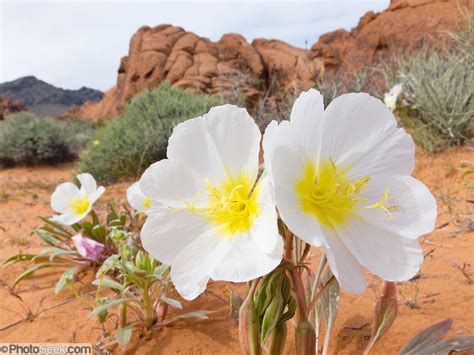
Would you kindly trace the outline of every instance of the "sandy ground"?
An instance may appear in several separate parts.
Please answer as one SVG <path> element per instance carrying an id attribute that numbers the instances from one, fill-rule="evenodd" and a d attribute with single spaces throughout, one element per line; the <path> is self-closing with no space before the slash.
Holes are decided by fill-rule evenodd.
<path id="1" fill-rule="evenodd" d="M 449 336 L 474 334 L 474 285 L 454 264 L 465 266 L 465 271 L 474 281 L 474 232 L 468 232 L 468 222 L 474 218 L 474 195 L 464 186 L 467 180 L 460 171 L 463 160 L 474 160 L 470 149 L 464 148 L 450 151 L 436 156 L 418 153 L 416 176 L 428 185 L 437 198 L 439 214 L 436 231 L 420 239 L 426 256 L 420 275 L 416 280 L 398 285 L 399 297 L 399 314 L 393 326 L 373 350 L 373 354 L 395 354 L 411 336 L 430 325 L 451 317 L 454 323 Z M 19 285 L 18 292 L 23 301 L 9 294 L 7 287 L 21 270 L 21 265 L 12 268 L 0 270 L 0 342 L 80 342 L 95 343 L 102 332 L 96 319 L 86 320 L 89 313 L 87 306 L 88 298 L 82 302 L 75 300 L 64 303 L 72 295 L 66 290 L 56 296 L 53 290 L 59 274 L 47 270 Z M 0 260 L 20 251 L 35 252 L 40 250 L 39 238 L 29 235 L 32 229 L 39 226 L 38 215 L 50 216 L 49 198 L 56 185 L 71 178 L 73 165 L 64 165 L 56 167 L 17 168 L 0 171 Z M 154 333 L 151 340 L 134 338 L 126 353 L 137 354 L 240 354 L 237 326 L 229 316 L 228 293 L 229 284 L 211 282 L 208 291 L 193 302 L 184 302 L 186 310 L 216 310 L 209 320 L 182 320 Z M 338 354 L 360 354 L 368 343 L 373 306 L 378 292 L 379 281 L 368 275 L 369 286 L 363 295 L 357 296 L 343 293 L 329 353 Z M 127 183 L 107 187 L 106 199 L 124 200 Z M 315 248 L 311 254 L 313 262 L 317 261 L 320 252 Z M 286 353 L 293 353 L 291 340 Z M 229 285 L 241 292 L 243 286 Z"/>

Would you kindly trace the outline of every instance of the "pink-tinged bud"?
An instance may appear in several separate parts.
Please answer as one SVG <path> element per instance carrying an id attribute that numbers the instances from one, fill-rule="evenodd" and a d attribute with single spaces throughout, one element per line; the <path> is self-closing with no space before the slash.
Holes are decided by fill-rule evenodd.
<path id="1" fill-rule="evenodd" d="M 258 316 L 254 301 L 254 292 L 249 292 L 239 311 L 239 334 L 242 351 L 246 354 L 251 355 L 261 355 L 262 351 L 260 341 L 260 327 L 259 316 Z"/>
<path id="2" fill-rule="evenodd" d="M 301 355 L 315 355 L 316 340 L 316 336 L 315 331 L 313 327 L 310 322 L 306 319 L 302 319 L 299 323 L 296 328 L 295 334 L 295 338 L 296 354 Z"/>
<path id="3" fill-rule="evenodd" d="M 83 257 L 94 261 L 98 260 L 105 247 L 104 245 L 92 239 L 85 237 L 80 233 L 79 233 L 72 237 L 75 247 L 78 253 Z"/>

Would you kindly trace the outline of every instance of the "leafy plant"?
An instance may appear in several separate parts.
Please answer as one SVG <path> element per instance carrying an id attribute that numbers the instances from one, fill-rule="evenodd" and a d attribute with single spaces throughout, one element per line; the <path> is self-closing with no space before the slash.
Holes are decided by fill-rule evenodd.
<path id="1" fill-rule="evenodd" d="M 152 163 L 165 157 L 166 153 L 167 140 L 176 124 L 185 120 L 199 116 L 205 113 L 212 107 L 218 104 L 220 99 L 208 96 L 195 96 L 181 89 L 172 88 L 169 83 L 165 83 L 153 90 L 146 90 L 133 98 L 127 105 L 123 114 L 118 118 L 111 121 L 98 132 L 96 139 L 89 144 L 87 153 L 79 163 L 79 170 L 90 172 L 101 182 L 113 182 L 137 176 Z"/>
<path id="2" fill-rule="evenodd" d="M 92 135 L 92 130 L 89 122 L 78 120 L 62 121 L 50 118 L 40 118 L 28 112 L 22 112 L 9 115 L 0 125 L 0 166 L 6 166 L 16 164 L 35 164 L 40 163 L 52 164 L 69 161 L 77 158 L 80 151 L 85 145 Z"/>

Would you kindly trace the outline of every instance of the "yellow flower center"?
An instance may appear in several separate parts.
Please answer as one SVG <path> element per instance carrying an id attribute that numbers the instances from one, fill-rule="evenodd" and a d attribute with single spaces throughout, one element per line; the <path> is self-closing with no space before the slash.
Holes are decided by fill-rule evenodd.
<path id="1" fill-rule="evenodd" d="M 332 227 L 335 225 L 342 225 L 355 215 L 358 209 L 380 208 L 391 214 L 392 211 L 396 210 L 396 206 L 386 206 L 385 203 L 388 198 L 388 189 L 380 201 L 370 206 L 363 207 L 359 207 L 358 204 L 366 199 L 359 197 L 359 192 L 366 188 L 370 180 L 369 176 L 362 177 L 355 181 L 351 181 L 347 176 L 347 169 L 337 167 L 331 159 L 329 159 L 318 166 L 313 161 L 309 162 L 305 165 L 303 175 L 296 183 L 295 188 L 299 201 L 301 207 L 304 212 L 314 215 L 320 223 L 327 227 Z"/>
<path id="2" fill-rule="evenodd" d="M 206 187 L 208 195 L 208 206 L 198 209 L 191 205 L 189 208 L 193 211 L 207 217 L 211 222 L 220 226 L 224 234 L 232 236 L 236 233 L 250 231 L 254 220 L 258 215 L 260 211 L 257 201 L 259 190 L 259 186 L 252 187 L 249 179 L 244 173 L 236 178 L 230 178 L 217 186 L 208 181 Z"/>
<path id="3" fill-rule="evenodd" d="M 90 205 L 87 194 L 86 196 L 82 197 L 74 197 L 71 202 L 71 208 L 75 214 L 80 215 L 81 215 L 86 212 Z"/>
<path id="4" fill-rule="evenodd" d="M 144 205 L 146 209 L 149 209 L 151 204 L 151 202 L 150 198 L 146 197 L 145 197 L 144 201 Z"/>

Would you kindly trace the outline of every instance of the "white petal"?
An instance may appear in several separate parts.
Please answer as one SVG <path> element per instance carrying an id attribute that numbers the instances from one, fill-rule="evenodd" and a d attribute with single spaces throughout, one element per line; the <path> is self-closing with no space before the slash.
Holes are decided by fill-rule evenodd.
<path id="1" fill-rule="evenodd" d="M 258 247 L 265 253 L 271 253 L 275 248 L 278 242 L 281 237 L 279 236 L 277 220 L 277 214 L 275 204 L 272 195 L 271 187 L 268 179 L 265 174 L 260 180 L 258 184 L 259 194 L 257 199 L 260 211 L 259 215 L 255 219 L 250 233 Z"/>
<path id="2" fill-rule="evenodd" d="M 139 182 L 136 182 L 130 186 L 127 190 L 126 194 L 127 196 L 127 200 L 132 207 L 137 210 L 141 212 L 145 212 L 147 209 L 146 204 L 145 206 L 146 197 L 142 192 L 140 188 Z"/>
<path id="3" fill-rule="evenodd" d="M 414 166 L 414 148 L 413 139 L 402 130 L 396 127 L 397 123 L 392 113 L 380 100 L 363 93 L 352 93 L 339 96 L 331 102 L 324 113 L 323 134 L 323 141 L 321 153 L 322 160 L 332 158 L 337 164 L 354 166 L 352 171 L 356 177 L 367 175 L 386 174 L 397 174 L 408 175 L 412 173 Z"/>
<path id="4" fill-rule="evenodd" d="M 87 173 L 83 173 L 76 176 L 81 185 L 81 190 L 85 191 L 87 194 L 91 194 L 95 193 L 97 189 L 97 185 L 95 180 L 91 174 Z"/>
<path id="5" fill-rule="evenodd" d="M 225 179 L 228 175 L 237 176 L 244 170 L 251 178 L 251 183 L 255 181 L 258 171 L 258 164 L 261 135 L 259 130 L 253 119 L 249 116 L 246 110 L 232 105 L 224 105 L 210 109 L 208 114 L 179 124 L 174 130 L 170 138 L 167 153 L 169 159 L 181 163 L 198 174 L 214 183 Z"/>
<path id="6" fill-rule="evenodd" d="M 171 266 L 171 279 L 177 290 L 184 299 L 191 300 L 195 298 L 204 291 L 212 271 L 220 262 L 226 253 L 230 245 L 228 240 L 218 235 L 211 228 L 204 233 L 195 238 L 175 257 Z"/>
<path id="7" fill-rule="evenodd" d="M 51 197 L 51 206 L 54 211 L 61 213 L 65 212 L 70 208 L 71 200 L 75 197 L 79 196 L 79 191 L 78 187 L 74 184 L 69 182 L 65 182 L 57 186 Z"/>
<path id="8" fill-rule="evenodd" d="M 371 225 L 360 219 L 354 218 L 344 227 L 336 227 L 337 231 L 344 243 L 361 264 L 367 267 L 369 271 L 389 281 L 405 281 L 415 276 L 418 271 L 423 260 L 423 253 L 417 241 L 415 240 L 403 238 L 396 234 Z"/>
<path id="9" fill-rule="evenodd" d="M 164 206 L 176 208 L 184 208 L 193 203 L 199 206 L 207 200 L 207 195 L 205 189 L 205 179 L 197 176 L 194 173 L 181 163 L 167 159 L 164 159 L 151 165 L 143 174 L 140 180 L 140 188 L 143 194 L 154 200 L 160 201 Z"/>
<path id="10" fill-rule="evenodd" d="M 390 215 L 385 211 L 379 208 L 368 209 L 360 211 L 360 215 L 364 218 L 367 223 L 378 226 L 384 230 L 398 234 L 406 238 L 415 239 L 434 230 L 436 221 L 437 211 L 436 201 L 434 197 L 425 185 L 418 180 L 410 176 L 380 176 L 372 179 L 369 184 L 366 190 L 362 191 L 361 195 L 367 199 L 366 205 L 370 205 L 379 201 L 388 188 L 389 199 L 384 203 L 398 207 Z"/>
<path id="11" fill-rule="evenodd" d="M 282 146 L 275 150 L 275 154 L 273 158 L 272 167 L 275 198 L 279 213 L 282 219 L 291 231 L 300 238 L 315 246 L 322 246 L 322 232 L 316 217 L 303 211 L 295 190 L 296 183 L 301 177 L 304 171 L 304 161 L 302 161 L 301 155 L 298 151 L 289 149 Z"/>
<path id="12" fill-rule="evenodd" d="M 355 293 L 361 293 L 366 287 L 365 279 L 362 267 L 346 246 L 341 239 L 341 237 L 332 230 L 324 228 L 324 235 L 325 251 L 331 270 L 338 281 L 341 287 L 350 292 Z"/>
<path id="13" fill-rule="evenodd" d="M 86 212 L 80 215 L 75 214 L 73 211 L 68 211 L 60 215 L 55 215 L 50 219 L 53 221 L 60 223 L 64 225 L 71 225 L 76 223 L 80 221 L 87 216 L 87 215 L 90 211 L 90 207 Z"/>
<path id="14" fill-rule="evenodd" d="M 317 120 L 322 120 L 324 109 L 324 102 L 323 97 L 320 92 L 314 89 L 310 89 L 309 91 L 303 92 L 300 95 L 295 101 L 294 105 L 293 105 L 290 117 L 291 122 L 299 125 L 300 124 L 305 127 L 309 127 Z"/>
<path id="15" fill-rule="evenodd" d="M 171 265 L 177 255 L 189 244 L 200 235 L 206 232 L 209 227 L 205 218 L 195 213 L 185 210 L 176 211 L 172 210 L 165 212 L 162 213 L 149 215 L 141 231 L 141 240 L 144 248 L 158 260 L 166 264 Z"/>
<path id="16" fill-rule="evenodd" d="M 273 235 L 275 242 L 275 248 L 268 253 L 263 252 L 257 243 L 255 237 L 249 233 L 242 233 L 236 235 L 231 239 L 226 241 L 230 244 L 226 249 L 226 252 L 220 262 L 215 267 L 210 275 L 213 280 L 221 280 L 235 282 L 245 282 L 267 274 L 277 267 L 280 263 L 282 259 L 283 249 L 283 242 L 282 237 L 277 234 Z"/>
<path id="17" fill-rule="evenodd" d="M 96 191 L 95 191 L 89 195 L 89 202 L 90 206 L 89 210 L 90 210 L 92 206 L 100 197 L 105 191 L 105 189 L 103 186 L 99 186 Z"/>

